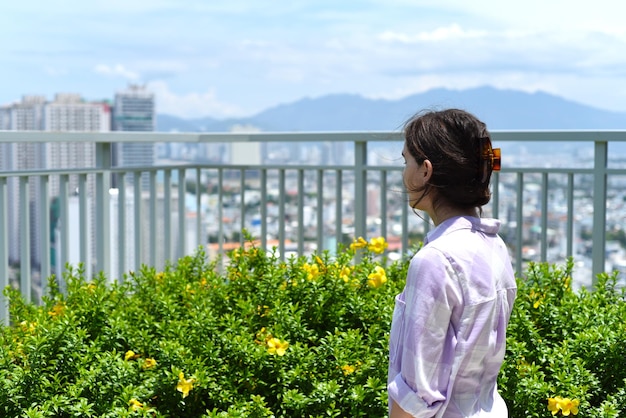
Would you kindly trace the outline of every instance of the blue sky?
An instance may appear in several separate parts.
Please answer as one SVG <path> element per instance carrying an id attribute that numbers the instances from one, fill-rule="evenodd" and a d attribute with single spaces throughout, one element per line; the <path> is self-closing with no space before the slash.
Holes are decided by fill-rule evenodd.
<path id="1" fill-rule="evenodd" d="M 604 109 L 626 112 L 626 2 L 615 0 L 527 0 L 523 1 L 459 0 L 123 0 L 5 0 L 0 8 L 0 105 L 17 101 L 25 94 L 40 94 L 52 99 L 56 92 L 79 92 L 86 100 L 110 99 L 130 83 L 146 84 L 157 95 L 157 111 L 184 117 L 228 117 L 247 116 L 278 104 L 334 93 L 353 93 L 373 98 L 396 99 L 438 87 L 461 89 L 485 85 L 530 92 L 542 91 Z"/>

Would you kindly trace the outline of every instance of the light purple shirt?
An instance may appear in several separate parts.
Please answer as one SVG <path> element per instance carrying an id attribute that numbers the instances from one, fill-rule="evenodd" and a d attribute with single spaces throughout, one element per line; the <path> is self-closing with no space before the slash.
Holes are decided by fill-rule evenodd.
<path id="1" fill-rule="evenodd" d="M 454 217 L 443 222 L 427 235 L 422 249 L 415 254 L 411 261 L 404 290 L 396 299 L 390 335 L 390 357 L 388 379 L 388 391 L 389 401 L 395 400 L 402 409 L 416 417 L 480 417 L 507 418 L 507 407 L 497 391 L 496 382 L 505 353 L 506 331 L 516 294 L 516 283 L 507 248 L 498 234 L 500 223 L 497 219 L 481 219 L 473 217 Z"/>

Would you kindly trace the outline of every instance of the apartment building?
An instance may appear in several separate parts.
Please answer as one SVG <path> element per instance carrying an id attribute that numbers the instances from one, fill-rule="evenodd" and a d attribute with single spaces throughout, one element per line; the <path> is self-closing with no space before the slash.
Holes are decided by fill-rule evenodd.
<path id="1" fill-rule="evenodd" d="M 32 265 L 38 266 L 43 258 L 39 244 L 44 238 L 54 242 L 54 232 L 45 230 L 43 220 L 50 216 L 46 211 L 47 204 L 62 192 L 76 194 L 85 193 L 90 196 L 94 193 L 95 181 L 93 177 L 81 180 L 78 175 L 52 175 L 45 179 L 48 184 L 42 184 L 42 180 L 35 181 L 26 176 L 19 181 L 12 179 L 7 185 L 10 198 L 8 203 L 9 229 L 9 261 L 19 263 L 24 250 L 20 241 L 20 228 L 28 227 L 31 238 L 30 257 Z M 5 130 L 54 131 L 59 132 L 96 131 L 101 132 L 110 131 L 111 121 L 110 105 L 103 102 L 86 102 L 78 94 L 68 93 L 60 93 L 50 102 L 43 96 L 24 96 L 21 101 L 2 107 L 0 111 L 0 127 Z M 52 142 L 54 143 L 16 143 L 0 145 L 0 170 L 13 171 L 68 169 L 93 166 L 95 162 L 95 145 L 91 143 L 70 142 L 72 143 Z M 88 223 L 90 230 L 92 221 L 95 217 L 91 215 Z M 95 243 L 91 243 L 89 252 L 93 250 Z"/>

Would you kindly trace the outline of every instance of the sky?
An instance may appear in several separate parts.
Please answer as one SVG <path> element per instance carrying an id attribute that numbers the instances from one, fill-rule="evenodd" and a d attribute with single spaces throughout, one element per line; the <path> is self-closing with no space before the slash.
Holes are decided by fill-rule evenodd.
<path id="1" fill-rule="evenodd" d="M 349 93 L 371 98 L 394 100 L 435 88 L 462 89 L 484 86 L 532 92 L 540 91 L 606 110 L 626 112 L 626 2 L 619 0 L 507 0 L 172 0 L 3 0 L 0 9 L 0 106 L 19 101 L 23 95 L 44 95 L 51 101 L 56 93 L 78 93 L 86 100 L 112 99 L 116 91 L 124 90 L 130 83 L 144 85 L 156 95 L 157 112 L 188 118 L 211 117 L 218 119 L 249 116 L 276 105 L 332 94 Z"/>

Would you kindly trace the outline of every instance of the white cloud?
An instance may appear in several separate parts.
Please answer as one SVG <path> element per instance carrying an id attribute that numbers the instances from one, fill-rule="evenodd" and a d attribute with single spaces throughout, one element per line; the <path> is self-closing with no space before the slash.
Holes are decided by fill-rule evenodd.
<path id="1" fill-rule="evenodd" d="M 172 91 L 167 83 L 163 81 L 155 81 L 147 84 L 147 88 L 155 94 L 157 112 L 187 118 L 207 117 L 221 118 L 241 115 L 242 111 L 239 107 L 222 102 L 218 100 L 214 91 L 210 90 L 203 93 L 196 93 L 196 92 L 180 95 Z"/>
<path id="2" fill-rule="evenodd" d="M 98 74 L 115 77 L 121 77 L 127 80 L 131 81 L 135 81 L 139 79 L 140 75 L 133 71 L 129 70 L 119 63 L 114 66 L 110 66 L 103 64 L 99 64 L 95 66 L 94 71 Z"/>
<path id="3" fill-rule="evenodd" d="M 428 32 L 421 32 L 414 34 L 407 34 L 390 31 L 386 31 L 380 34 L 379 38 L 384 41 L 398 42 L 403 43 L 432 42 L 486 37 L 488 32 L 484 31 L 472 30 L 465 30 L 459 25 L 455 23 L 447 26 L 440 27 Z"/>

